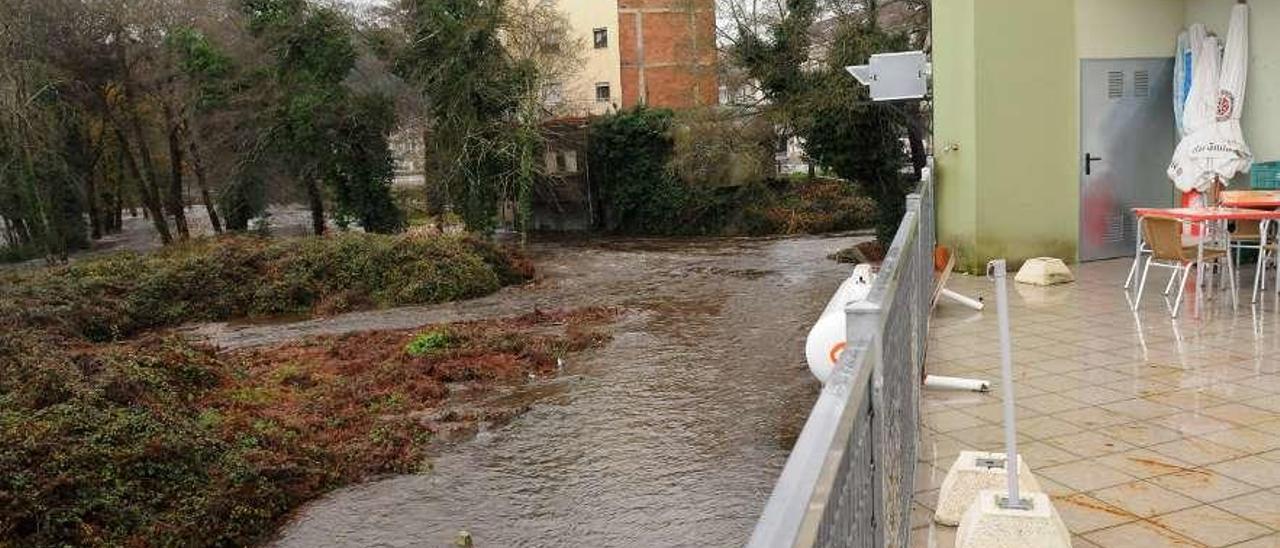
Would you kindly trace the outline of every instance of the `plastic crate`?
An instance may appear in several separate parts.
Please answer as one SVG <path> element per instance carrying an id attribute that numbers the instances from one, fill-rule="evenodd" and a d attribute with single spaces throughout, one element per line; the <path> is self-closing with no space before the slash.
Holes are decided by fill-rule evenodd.
<path id="1" fill-rule="evenodd" d="M 1280 189 L 1280 161 L 1274 161 L 1272 162 L 1266 162 L 1256 163 L 1252 166 L 1251 173 L 1251 189 L 1267 189 L 1269 190 Z"/>

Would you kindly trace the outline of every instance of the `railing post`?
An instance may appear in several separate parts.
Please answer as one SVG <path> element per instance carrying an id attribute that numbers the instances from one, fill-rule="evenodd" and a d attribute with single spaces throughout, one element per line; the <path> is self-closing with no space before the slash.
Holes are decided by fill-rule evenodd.
<path id="1" fill-rule="evenodd" d="M 870 437 L 872 465 L 878 472 L 873 474 L 872 486 L 873 496 L 873 528 L 874 546 L 886 546 L 886 540 L 891 533 L 885 531 L 886 513 L 889 507 L 887 477 L 878 471 L 883 470 L 888 458 L 888 415 L 885 411 L 884 382 L 885 377 L 883 353 L 883 308 L 881 304 L 867 301 L 851 302 L 846 308 L 846 351 L 865 352 L 871 357 L 871 376 L 871 424 L 872 432 Z"/>

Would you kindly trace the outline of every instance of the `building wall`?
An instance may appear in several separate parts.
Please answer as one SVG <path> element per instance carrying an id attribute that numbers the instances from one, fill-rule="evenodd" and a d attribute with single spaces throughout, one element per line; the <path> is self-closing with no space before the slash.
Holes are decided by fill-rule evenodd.
<path id="1" fill-rule="evenodd" d="M 622 104 L 622 89 L 620 65 L 620 40 L 617 0 L 558 0 L 558 9 L 567 15 L 572 26 L 575 39 L 581 41 L 583 66 L 573 77 L 562 83 L 565 103 L 569 115 L 604 114 Z M 605 28 L 608 34 L 608 47 L 596 49 L 594 45 L 594 29 Z M 598 101 L 596 95 L 596 85 L 608 82 L 611 96 L 608 101 Z"/>
<path id="2" fill-rule="evenodd" d="M 682 108 L 715 104 L 718 96 L 716 64 L 714 0 L 617 0 L 617 15 L 620 43 L 621 100 L 624 108 L 643 103 L 655 106 Z"/>
<path id="3" fill-rule="evenodd" d="M 1252 0 L 1250 4 L 1250 60 L 1242 123 L 1247 141 L 1253 151 L 1256 161 L 1280 161 L 1280 0 Z M 1233 0 L 1186 0 L 1185 20 L 1188 24 L 1198 22 L 1206 24 L 1209 29 L 1225 39 Z"/>
<path id="4" fill-rule="evenodd" d="M 979 0 L 937 0 L 933 7 L 933 52 L 934 136 L 938 226 L 940 242 L 956 251 L 960 257 L 975 257 L 977 230 L 977 193 L 976 154 L 979 145 L 976 136 L 974 3 Z"/>
<path id="5" fill-rule="evenodd" d="M 1029 2 L 1022 0 L 977 0 L 976 20 L 976 63 L 977 131 L 981 146 L 977 151 L 979 187 L 977 198 L 978 247 L 982 256 L 1005 257 L 1017 264 L 1024 259 L 1037 256 L 1076 257 L 1078 226 L 1078 179 L 1075 174 L 1078 121 L 1071 114 L 1077 101 L 1074 13 L 1071 1 Z M 1069 115 L 1048 116 L 1044 113 L 1065 113 Z"/>
<path id="6" fill-rule="evenodd" d="M 1015 266 L 1026 258 L 1048 255 L 1073 259 L 1077 256 L 1078 182 L 1075 172 L 1078 124 L 1075 118 L 1077 57 L 1075 48 L 1074 3 L 1066 1 L 1030 2 L 1023 0 L 939 0 L 934 3 L 936 126 L 941 241 L 957 249 L 963 269 L 978 272 L 989 258 L 1007 257 Z"/>
<path id="7" fill-rule="evenodd" d="M 1184 20 L 1185 5 L 1183 0 L 1075 0 L 1077 53 L 1080 59 L 1117 58 L 1171 57 L 1175 52 L 1177 35 L 1185 25 Z"/>
<path id="8" fill-rule="evenodd" d="M 1079 60 L 1093 58 L 1172 57 L 1178 32 L 1190 22 L 1205 22 L 1213 32 L 1225 36 L 1232 0 L 1057 0 L 1050 2 L 1015 0 L 935 0 L 934 9 L 935 151 L 938 171 L 939 225 L 941 242 L 958 249 L 965 268 L 976 271 L 987 259 L 1004 256 L 1014 262 L 1037 255 L 1077 258 L 1080 166 L 1079 131 Z M 1280 41 L 1280 7 L 1280 1 L 1253 1 L 1251 5 L 1250 71 L 1244 118 L 1244 129 L 1258 161 L 1280 160 Z"/>

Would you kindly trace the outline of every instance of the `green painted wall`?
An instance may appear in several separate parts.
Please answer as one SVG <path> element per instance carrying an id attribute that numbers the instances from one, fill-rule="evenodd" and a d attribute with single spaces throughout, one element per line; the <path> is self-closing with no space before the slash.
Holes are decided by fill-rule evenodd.
<path id="1" fill-rule="evenodd" d="M 935 45 L 933 55 L 934 135 L 938 228 L 942 243 L 958 251 L 961 258 L 974 256 L 977 231 L 976 136 L 974 41 L 974 0 L 936 0 L 933 7 L 933 38 Z"/>
<path id="2" fill-rule="evenodd" d="M 977 272 L 990 258 L 1005 257 L 1015 266 L 1030 256 L 1054 256 L 1075 261 L 1078 229 L 1078 182 L 1075 151 L 1078 147 L 1077 99 L 1074 6 L 1073 1 L 979 0 L 936 0 L 934 7 L 935 73 L 935 141 L 937 148 L 940 240 L 960 252 L 961 268 Z"/>

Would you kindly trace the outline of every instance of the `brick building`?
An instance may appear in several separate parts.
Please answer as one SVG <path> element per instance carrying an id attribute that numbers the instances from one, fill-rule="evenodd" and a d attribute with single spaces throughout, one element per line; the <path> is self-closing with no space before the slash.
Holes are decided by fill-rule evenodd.
<path id="1" fill-rule="evenodd" d="M 715 0 L 617 0 L 621 74 L 621 98 L 623 108 L 642 103 L 658 107 L 682 108 L 717 104 L 718 88 L 716 69 Z"/>

